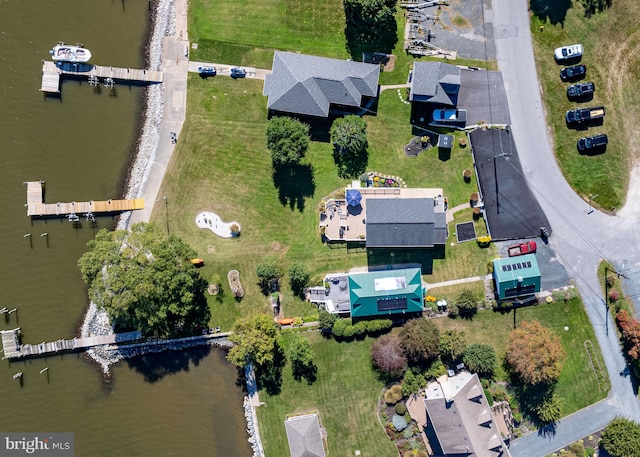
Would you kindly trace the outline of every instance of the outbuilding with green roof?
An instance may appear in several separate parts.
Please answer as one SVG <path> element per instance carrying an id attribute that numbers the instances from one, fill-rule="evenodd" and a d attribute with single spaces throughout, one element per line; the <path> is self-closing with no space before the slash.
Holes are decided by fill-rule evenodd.
<path id="1" fill-rule="evenodd" d="M 541 290 L 541 275 L 535 254 L 528 254 L 521 256 L 497 259 L 493 261 L 493 277 L 496 296 L 498 300 L 502 300 L 517 299 L 534 295 Z"/>
<path id="2" fill-rule="evenodd" d="M 348 277 L 349 292 L 351 311 L 351 317 L 356 319 L 380 316 L 387 317 L 394 315 L 412 315 L 422 313 L 424 309 L 422 278 L 420 268 L 408 268 L 404 269 L 375 271 L 363 273 L 351 273 Z"/>

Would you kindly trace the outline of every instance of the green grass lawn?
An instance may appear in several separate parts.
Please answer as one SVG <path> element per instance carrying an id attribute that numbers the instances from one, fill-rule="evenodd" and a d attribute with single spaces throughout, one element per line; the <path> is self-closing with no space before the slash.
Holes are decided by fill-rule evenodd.
<path id="1" fill-rule="evenodd" d="M 640 73 L 640 62 L 636 51 L 640 42 L 640 33 L 636 19 L 640 13 L 640 3 L 632 0 L 616 0 L 610 8 L 589 18 L 585 17 L 581 3 L 575 0 L 571 2 L 549 2 L 548 20 L 532 14 L 532 28 L 535 58 L 549 125 L 555 142 L 555 151 L 564 175 L 575 190 L 585 198 L 597 194 L 592 203 L 606 211 L 621 207 L 624 202 L 630 167 L 639 158 L 635 126 L 640 118 L 640 80 L 632 76 Z M 554 63 L 553 52 L 556 47 L 579 42 L 586 49 L 582 61 L 587 67 L 586 81 L 594 81 L 596 89 L 593 101 L 581 103 L 569 102 L 566 96 L 567 83 L 560 82 L 559 72 L 562 67 Z M 590 106 L 605 105 L 606 115 L 603 126 L 590 128 L 587 132 L 567 129 L 564 119 L 564 111 L 581 106 Z M 602 132 L 609 134 L 609 143 L 606 153 L 598 156 L 582 156 L 577 152 L 576 142 L 580 137 Z M 571 4 L 567 11 L 560 7 L 567 3 Z M 540 32 L 540 25 L 544 25 L 544 31 Z"/>
<path id="2" fill-rule="evenodd" d="M 385 264 L 416 260 L 415 253 L 379 251 L 373 254 L 343 247 L 332 249 L 321 243 L 318 231 L 318 208 L 322 198 L 349 182 L 338 177 L 329 143 L 312 140 L 307 157 L 309 166 L 298 175 L 295 187 L 278 180 L 284 192 L 279 192 L 273 177 L 270 155 L 266 147 L 265 133 L 267 122 L 266 99 L 261 95 L 262 81 L 213 78 L 204 79 L 192 74 L 189 79 L 187 118 L 160 192 L 168 197 L 168 215 L 171 232 L 180 236 L 191 245 L 206 262 L 200 273 L 208 280 L 217 273 L 222 280 L 222 294 L 207 297 L 213 311 L 211 325 L 229 329 L 236 318 L 251 312 L 269 312 L 268 299 L 259 292 L 254 268 L 266 258 L 276 258 L 285 272 L 292 260 L 304 260 L 315 279 L 329 272 L 340 271 L 370 263 Z M 472 167 L 472 158 L 468 148 L 462 148 L 456 143 L 450 156 L 441 157 L 434 147 L 414 158 L 404 155 L 403 146 L 415 136 L 409 123 L 409 108 L 398 100 L 396 91 L 384 91 L 381 96 L 378 116 L 367 116 L 369 147 L 369 170 L 402 177 L 410 187 L 442 187 L 451 207 L 468 201 L 470 193 L 478 189 L 474 177 L 468 185 L 462 178 L 462 170 Z M 425 263 L 433 274 L 429 282 L 484 274 L 487 260 L 492 257 L 492 249 L 479 249 L 476 243 L 450 244 L 456 240 L 451 227 L 451 237 L 445 249 L 426 253 Z M 195 216 L 202 211 L 214 211 L 225 221 L 237 220 L 243 230 L 238 239 L 222 239 L 195 226 Z M 293 296 L 285 276 L 282 286 L 284 314 L 288 317 L 313 317 L 316 312 L 313 306 Z M 232 269 L 239 270 L 245 296 L 240 302 L 231 296 L 226 280 L 227 272 Z M 151 220 L 164 226 L 166 215 L 164 203 L 157 203 Z"/>
<path id="3" fill-rule="evenodd" d="M 567 358 L 555 391 L 564 399 L 562 416 L 568 415 L 597 401 L 606 397 L 609 386 L 606 370 L 594 332 L 583 305 L 578 299 L 565 302 L 559 302 L 518 309 L 515 317 L 517 323 L 527 320 L 536 320 L 561 336 L 563 346 L 567 354 Z M 514 313 L 503 314 L 487 310 L 479 312 L 472 320 L 440 318 L 432 320 L 441 330 L 456 329 L 464 331 L 467 337 L 468 343 L 483 343 L 493 346 L 500 361 L 504 359 L 505 347 L 514 324 Z M 595 372 L 592 368 L 585 344 L 589 340 L 597 355 L 602 374 L 606 380 L 606 391 L 600 390 Z M 497 379 L 505 379 L 506 375 L 501 365 L 497 372 Z"/>
<path id="4" fill-rule="evenodd" d="M 307 332 L 301 334 L 310 341 L 315 355 L 314 361 L 318 368 L 316 381 L 310 386 L 305 380 L 294 381 L 289 364 L 284 367 L 282 379 L 282 390 L 279 395 L 270 396 L 263 390 L 259 392 L 260 401 L 267 403 L 257 409 L 260 432 L 265 448 L 265 454 L 269 456 L 289 456 L 284 421 L 288 416 L 317 411 L 327 432 L 328 456 L 353 457 L 355 450 L 360 450 L 363 456 L 392 457 L 398 456 L 395 445 L 390 441 L 376 416 L 376 407 L 383 385 L 371 368 L 370 349 L 374 340 L 370 338 L 346 343 L 339 343 L 332 339 L 323 339 L 318 332 Z M 282 335 L 283 344 L 286 348 L 291 335 Z"/>

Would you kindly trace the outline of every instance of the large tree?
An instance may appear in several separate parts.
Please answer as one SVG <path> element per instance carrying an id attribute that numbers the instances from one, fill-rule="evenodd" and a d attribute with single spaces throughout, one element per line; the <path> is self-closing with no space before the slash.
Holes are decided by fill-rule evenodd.
<path id="1" fill-rule="evenodd" d="M 469 370 L 482 376 L 492 376 L 497 362 L 497 357 L 494 349 L 492 346 L 480 343 L 475 343 L 470 345 L 464 350 L 463 357 L 463 362 Z"/>
<path id="2" fill-rule="evenodd" d="M 453 329 L 447 330 L 440 336 L 439 345 L 440 354 L 446 362 L 451 362 L 459 360 L 463 353 L 466 347 L 466 336 L 464 332 Z"/>
<path id="3" fill-rule="evenodd" d="M 264 314 L 257 314 L 239 319 L 234 324 L 232 333 L 229 337 L 230 341 L 236 345 L 228 352 L 227 359 L 236 366 L 243 367 L 252 362 L 262 366 L 266 366 L 272 363 L 279 349 L 278 341 L 279 335 L 279 330 L 272 318 Z"/>
<path id="4" fill-rule="evenodd" d="M 334 148 L 334 158 L 338 171 L 338 175 L 342 178 L 351 178 L 359 176 L 365 171 L 368 161 L 368 142 L 366 132 L 366 123 L 361 117 L 354 115 L 349 115 L 342 118 L 337 119 L 333 122 L 330 132 L 331 141 Z"/>
<path id="5" fill-rule="evenodd" d="M 400 331 L 399 336 L 404 352 L 410 362 L 417 365 L 425 365 L 434 360 L 439 354 L 439 330 L 431 321 L 423 318 L 417 318 L 409 321 L 405 324 Z"/>
<path id="6" fill-rule="evenodd" d="M 601 437 L 600 445 L 613 457 L 640 457 L 640 425 L 629 419 L 621 417 L 617 417 L 610 422 L 605 429 Z"/>
<path id="7" fill-rule="evenodd" d="M 290 342 L 288 350 L 288 357 L 291 363 L 292 371 L 294 379 L 299 380 L 304 377 L 311 384 L 316 378 L 317 367 L 314 362 L 314 353 L 308 340 L 303 337 L 299 334 L 294 334 Z"/>
<path id="8" fill-rule="evenodd" d="M 309 281 L 310 277 L 310 272 L 307 266 L 303 263 L 299 261 L 294 261 L 289 267 L 288 271 L 290 284 L 292 291 L 295 295 L 299 297 L 304 298 L 304 289 L 307 285 Z"/>
<path id="9" fill-rule="evenodd" d="M 268 124 L 266 133 L 267 141 L 267 145 L 271 153 L 272 161 L 274 167 L 285 165 L 293 166 L 298 164 L 305 158 L 309 143 L 309 126 L 295 119 L 284 117 L 273 117 Z"/>
<path id="10" fill-rule="evenodd" d="M 194 334 L 198 327 L 209 327 L 210 312 L 204 294 L 207 284 L 188 259 L 195 257 L 195 252 L 179 238 L 174 235 L 167 237 L 156 225 L 140 223 L 132 226 L 131 231 L 121 230 L 112 232 L 102 229 L 88 245 L 89 251 L 79 259 L 78 264 L 84 279 L 89 286 L 89 298 L 100 308 L 104 308 L 114 323 L 121 328 L 133 328 L 141 331 L 144 335 L 164 338 Z"/>
<path id="11" fill-rule="evenodd" d="M 519 327 L 510 333 L 505 356 L 508 365 L 516 376 L 527 385 L 550 384 L 556 382 L 560 375 L 566 355 L 558 335 L 536 321 L 526 321 L 521 323 Z"/>
<path id="12" fill-rule="evenodd" d="M 376 52 L 388 54 L 392 52 L 397 42 L 397 26 L 395 17 L 396 7 L 396 0 L 343 0 L 346 22 L 345 33 L 347 50 L 353 59 L 361 61 L 363 53 L 370 54 Z"/>
<path id="13" fill-rule="evenodd" d="M 371 351 L 372 362 L 377 369 L 393 377 L 400 377 L 407 367 L 407 359 L 404 354 L 400 341 L 395 335 L 384 335 L 376 340 L 373 345 Z"/>
<path id="14" fill-rule="evenodd" d="M 262 261 L 256 268 L 256 273 L 259 279 L 259 285 L 263 293 L 267 294 L 270 292 L 278 291 L 280 287 L 280 278 L 282 275 L 282 270 L 276 258 L 270 258 Z"/>

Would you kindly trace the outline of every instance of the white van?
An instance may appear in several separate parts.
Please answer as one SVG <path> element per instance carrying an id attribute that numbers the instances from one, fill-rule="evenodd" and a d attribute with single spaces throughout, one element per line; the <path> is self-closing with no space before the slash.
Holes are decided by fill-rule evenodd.
<path id="1" fill-rule="evenodd" d="M 565 46 L 555 49 L 554 53 L 555 61 L 560 62 L 576 59 L 582 56 L 583 52 L 583 46 L 580 44 L 573 44 L 575 45 Z"/>

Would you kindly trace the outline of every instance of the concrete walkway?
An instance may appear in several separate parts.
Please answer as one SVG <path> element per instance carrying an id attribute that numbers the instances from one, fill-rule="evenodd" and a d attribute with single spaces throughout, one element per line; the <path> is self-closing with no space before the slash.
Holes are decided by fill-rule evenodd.
<path id="1" fill-rule="evenodd" d="M 448 209 L 446 212 L 446 223 L 448 224 L 454 221 L 456 212 L 469 208 L 471 207 L 468 203 L 464 203 Z"/>
<path id="2" fill-rule="evenodd" d="M 423 283 L 429 288 L 427 289 L 442 287 L 446 287 L 454 285 L 464 284 L 471 283 L 479 281 L 483 281 L 491 279 L 492 277 L 490 274 L 485 276 L 477 276 L 446 281 L 435 283 Z"/>
<path id="3" fill-rule="evenodd" d="M 386 85 L 380 85 L 380 93 L 386 90 L 395 89 L 409 88 L 410 86 L 410 84 L 406 83 L 406 84 Z"/>
<path id="4" fill-rule="evenodd" d="M 163 43 L 163 66 L 164 78 L 163 87 L 164 107 L 162 122 L 160 126 L 159 141 L 156 150 L 151 156 L 138 197 L 145 198 L 145 209 L 132 212 L 129 224 L 149 221 L 154 205 L 159 204 L 165 204 L 168 213 L 173 202 L 158 195 L 167 167 L 176 145 L 171 142 L 171 132 L 176 132 L 179 137 L 185 119 L 186 105 L 187 78 L 189 66 L 188 59 L 184 56 L 189 44 L 187 30 L 187 0 L 175 0 L 176 16 L 176 35 L 165 37 Z"/>

